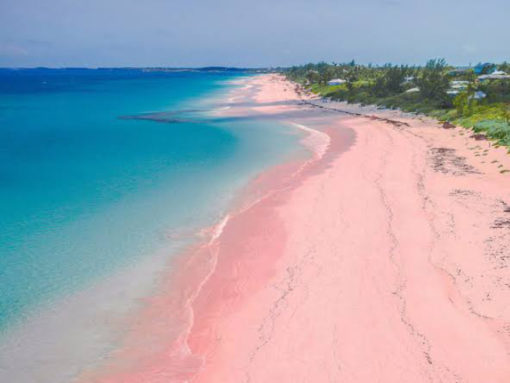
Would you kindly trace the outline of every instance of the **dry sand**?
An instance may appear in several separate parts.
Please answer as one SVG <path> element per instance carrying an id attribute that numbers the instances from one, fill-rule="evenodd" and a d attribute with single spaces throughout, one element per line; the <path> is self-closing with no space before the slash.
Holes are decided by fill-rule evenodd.
<path id="1" fill-rule="evenodd" d="M 309 100 L 280 75 L 253 76 L 232 97 L 225 114 L 278 119 L 294 124 L 307 136 L 303 143 L 315 152 L 310 158 L 279 166 L 257 179 L 246 193 L 260 198 L 234 211 L 210 240 L 182 256 L 177 268 L 137 321 L 124 346 L 99 373 L 85 374 L 82 381 L 121 382 L 267 383 L 272 382 L 392 382 L 510 382 L 510 280 L 509 276 L 510 240 L 510 174 L 500 172 L 510 168 L 510 156 L 485 141 L 476 141 L 466 129 L 443 129 L 432 120 L 368 108 Z M 368 115 L 364 117 L 328 110 L 323 107 Z"/>

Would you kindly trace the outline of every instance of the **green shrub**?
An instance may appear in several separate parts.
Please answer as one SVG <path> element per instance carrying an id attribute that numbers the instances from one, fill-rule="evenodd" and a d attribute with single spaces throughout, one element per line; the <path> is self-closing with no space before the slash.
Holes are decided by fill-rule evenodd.
<path id="1" fill-rule="evenodd" d="M 499 145 L 510 145 L 510 124 L 503 121 L 488 120 L 484 121 L 478 122 L 473 126 L 473 130 L 478 133 L 481 132 L 485 132 L 487 136 L 492 139 L 496 140 Z"/>

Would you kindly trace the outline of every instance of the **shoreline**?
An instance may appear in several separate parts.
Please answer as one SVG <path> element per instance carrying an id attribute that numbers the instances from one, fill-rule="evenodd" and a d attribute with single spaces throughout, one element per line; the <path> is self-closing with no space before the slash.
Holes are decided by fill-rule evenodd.
<path id="1" fill-rule="evenodd" d="M 135 320 L 135 326 L 129 332 L 125 345 L 113 353 L 106 363 L 97 370 L 87 370 L 78 378 L 77 382 L 121 382 L 158 381 L 164 377 L 184 382 L 199 371 L 203 362 L 200 357 L 193 355 L 187 343 L 194 337 L 192 331 L 197 325 L 195 321 L 197 300 L 203 295 L 204 285 L 210 283 L 211 277 L 217 274 L 218 250 L 221 241 L 225 236 L 225 230 L 234 230 L 244 215 L 251 215 L 252 211 L 264 206 L 269 200 L 280 199 L 280 194 L 289 192 L 299 180 L 300 175 L 314 172 L 314 166 L 324 158 L 331 145 L 330 136 L 322 132 L 294 122 L 284 122 L 305 135 L 300 144 L 312 154 L 307 157 L 294 159 L 268 169 L 247 185 L 229 212 L 217 224 L 206 230 L 210 238 L 195 245 L 176 258 L 162 284 L 148 301 Z M 241 106 L 232 111 L 230 106 L 221 109 L 219 115 L 226 116 L 233 114 L 259 114 L 258 106 L 249 107 Z M 231 103 L 241 98 L 251 99 L 250 92 L 254 86 L 248 84 L 234 90 L 227 101 Z M 262 114 L 269 114 L 264 107 Z M 145 346 L 139 347 L 140 343 L 146 343 Z M 150 334 L 149 341 L 146 334 Z"/>
<path id="2" fill-rule="evenodd" d="M 157 295 L 153 296 L 124 345 L 102 369 L 82 376 L 81 382 L 235 382 L 304 381 L 389 382 L 402 381 L 425 382 L 506 382 L 510 377 L 510 313 L 505 304 L 510 296 L 505 283 L 509 276 L 505 247 L 510 238 L 510 226 L 506 222 L 510 201 L 510 179 L 497 171 L 489 159 L 510 163 L 498 150 L 468 149 L 474 140 L 455 130 L 445 130 L 418 118 L 404 118 L 406 125 L 394 124 L 387 113 L 381 112 L 377 119 L 343 115 L 305 106 L 290 84 L 275 74 L 251 78 L 255 113 L 278 118 L 327 135 L 331 141 L 317 140 L 313 143 L 320 154 L 304 165 L 298 161 L 278 166 L 263 174 L 245 192 L 249 197 L 268 189 L 257 202 L 229 215 L 214 238 L 181 256 Z M 247 113 L 251 108 L 233 106 L 224 112 L 233 115 Z"/>
<path id="3" fill-rule="evenodd" d="M 154 254 L 150 253 L 143 259 L 121 267 L 110 275 L 105 276 L 77 291 L 36 307 L 27 314 L 27 319 L 15 324 L 6 332 L 0 350 L 0 356 L 2 363 L 0 375 L 4 378 L 24 382 L 32 382 L 35 376 L 39 381 L 65 382 L 72 381 L 83 372 L 99 369 L 110 356 L 115 353 L 123 342 L 139 315 L 147 306 L 151 298 L 160 292 L 159 287 L 166 282 L 167 275 L 174 262 L 173 257 L 177 257 L 195 244 L 208 239 L 213 242 L 228 218 L 228 215 L 211 227 L 205 227 L 202 223 L 193 228 L 186 226 L 161 232 L 162 239 L 171 238 L 171 243 L 158 249 Z M 221 91 L 202 101 L 207 109 L 214 108 L 218 103 L 225 104 L 226 97 L 232 91 Z M 244 177 L 243 182 L 238 181 L 233 193 L 228 195 L 229 200 L 228 207 L 236 202 L 238 192 L 243 191 Z M 243 175 L 247 180 L 252 176 Z M 227 89 L 238 89 L 230 86 Z M 257 147 L 256 142 L 251 145 Z"/>

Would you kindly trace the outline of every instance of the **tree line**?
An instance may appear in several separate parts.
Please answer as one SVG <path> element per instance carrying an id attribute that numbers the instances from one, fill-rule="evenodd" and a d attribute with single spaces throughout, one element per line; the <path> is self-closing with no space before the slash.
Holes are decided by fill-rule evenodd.
<path id="1" fill-rule="evenodd" d="M 366 65 L 360 65 L 353 61 L 345 63 L 325 63 L 309 64 L 288 68 L 282 71 L 288 78 L 305 86 L 318 88 L 325 87 L 330 80 L 338 78 L 345 81 L 345 86 L 337 88 L 336 97 L 350 101 L 372 101 L 399 95 L 414 88 L 418 88 L 413 97 L 418 98 L 436 107 L 448 108 L 453 106 L 454 98 L 447 94 L 453 80 L 467 81 L 470 85 L 466 88 L 464 93 L 471 93 L 478 89 L 486 91 L 492 99 L 502 101 L 506 100 L 510 101 L 510 81 L 496 82 L 491 81 L 484 84 L 477 84 L 477 77 L 472 68 L 460 70 L 448 65 L 444 59 L 431 59 L 423 66 L 398 65 L 388 64 L 380 66 Z M 510 64 L 506 63 L 484 68 L 484 72 L 498 69 L 506 72 L 510 71 Z M 332 92 L 331 96 L 335 97 L 335 92 Z"/>

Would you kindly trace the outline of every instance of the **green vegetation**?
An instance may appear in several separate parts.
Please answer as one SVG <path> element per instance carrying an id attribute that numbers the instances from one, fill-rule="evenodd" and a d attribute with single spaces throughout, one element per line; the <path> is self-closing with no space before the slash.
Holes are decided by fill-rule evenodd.
<path id="1" fill-rule="evenodd" d="M 480 82 L 478 75 L 491 73 L 496 70 L 510 73 L 510 63 L 483 65 L 476 75 L 472 68 L 459 69 L 450 66 L 442 59 L 428 61 L 425 66 L 397 66 L 389 64 L 383 66 L 359 65 L 353 61 L 345 64 L 327 63 L 309 64 L 286 69 L 282 72 L 291 80 L 299 83 L 311 91 L 323 97 L 351 103 L 372 104 L 383 107 L 424 114 L 471 129 L 477 133 L 482 133 L 500 145 L 510 146 L 510 79 L 487 79 Z M 342 85 L 327 85 L 331 79 L 343 79 Z"/>
<path id="2" fill-rule="evenodd" d="M 486 134 L 490 138 L 496 141 L 499 145 L 510 146 L 510 126 L 507 122 L 487 121 L 482 121 L 474 124 L 472 129 L 476 132 L 482 132 Z"/>

